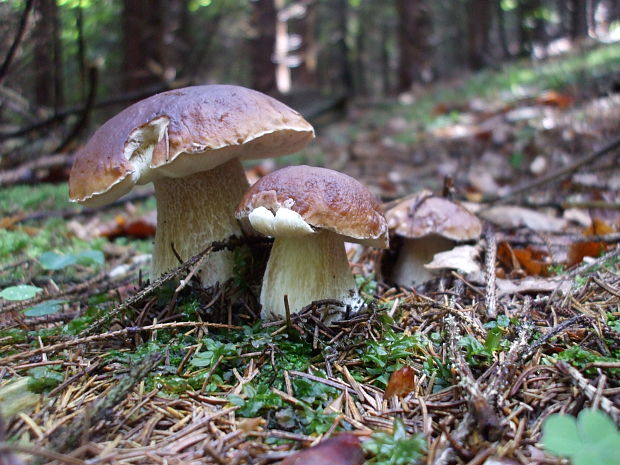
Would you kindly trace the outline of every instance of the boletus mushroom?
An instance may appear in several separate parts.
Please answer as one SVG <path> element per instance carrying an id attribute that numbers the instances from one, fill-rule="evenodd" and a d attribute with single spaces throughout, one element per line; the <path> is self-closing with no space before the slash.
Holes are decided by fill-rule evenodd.
<path id="1" fill-rule="evenodd" d="M 336 299 L 356 310 L 360 308 L 362 303 L 345 253 L 344 242 L 348 241 L 387 249 L 388 243 L 387 225 L 379 203 L 366 187 L 351 177 L 332 170 L 301 165 L 283 168 L 266 175 L 250 188 L 243 198 L 236 213 L 238 219 L 247 218 L 254 229 L 263 234 L 275 238 L 264 276 L 260 298 L 263 318 L 282 317 L 286 314 L 284 299 L 286 294 L 291 312 L 297 312 L 314 301 L 326 299 Z M 330 321 L 338 319 L 337 315 L 329 317 Z"/>
<path id="2" fill-rule="evenodd" d="M 133 104 L 103 124 L 77 154 L 69 178 L 70 200 L 89 206 L 102 206 L 127 193 L 137 184 L 154 183 L 158 217 L 151 272 L 154 278 L 179 265 L 174 249 L 183 260 L 197 253 L 213 241 L 226 239 L 241 232 L 234 211 L 248 185 L 240 160 L 281 156 L 298 151 L 314 137 L 313 128 L 300 114 L 282 103 L 257 91 L 230 85 L 205 85 L 172 90 L 155 95 Z M 199 273 L 204 287 L 226 281 L 232 274 L 233 262 L 230 250 L 210 254 Z"/>
<path id="3" fill-rule="evenodd" d="M 404 240 L 398 253 L 394 267 L 391 274 L 391 280 L 400 285 L 412 287 L 430 279 L 434 276 L 424 265 L 430 263 L 436 253 L 452 249 L 457 242 L 472 240 L 480 236 L 482 228 L 480 220 L 463 206 L 447 199 L 435 196 L 428 191 L 423 191 L 413 197 L 401 202 L 386 212 L 386 217 L 390 231 Z"/>

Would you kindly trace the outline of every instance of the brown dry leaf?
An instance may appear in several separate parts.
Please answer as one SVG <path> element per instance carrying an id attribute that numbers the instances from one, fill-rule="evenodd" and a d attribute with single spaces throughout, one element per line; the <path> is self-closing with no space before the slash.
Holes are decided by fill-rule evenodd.
<path id="1" fill-rule="evenodd" d="M 498 243 L 496 256 L 499 263 L 504 269 L 510 272 L 520 269 L 520 265 L 518 260 L 512 248 L 509 243 L 505 241 L 502 241 Z"/>
<path id="2" fill-rule="evenodd" d="M 363 464 L 365 460 L 359 439 L 355 436 L 351 434 L 341 434 L 335 437 L 325 440 L 315 446 L 293 454 L 284 459 L 279 465 L 359 465 Z"/>
<path id="3" fill-rule="evenodd" d="M 23 219 L 25 215 L 22 213 L 6 217 L 0 218 L 0 229 L 14 229 L 16 224 L 17 223 Z"/>
<path id="4" fill-rule="evenodd" d="M 384 398 L 389 399 L 394 396 L 403 397 L 407 395 L 415 389 L 414 380 L 414 372 L 412 368 L 408 366 L 402 368 L 393 372 L 390 377 L 385 391 Z"/>
<path id="5" fill-rule="evenodd" d="M 140 217 L 132 221 L 128 221 L 124 215 L 119 215 L 115 217 L 114 222 L 103 225 L 98 235 L 112 240 L 121 237 L 130 237 L 140 239 L 144 239 L 154 237 L 156 230 L 156 224 L 151 217 L 147 216 Z"/>
<path id="6" fill-rule="evenodd" d="M 567 266 L 571 267 L 581 262 L 585 256 L 593 257 L 597 257 L 609 247 L 609 245 L 603 242 L 593 242 L 578 242 L 574 243 L 570 246 L 567 261 Z M 615 232 L 613 227 L 609 225 L 604 221 L 598 218 L 594 218 L 591 225 L 582 232 L 584 237 L 611 234 Z"/>
<path id="7" fill-rule="evenodd" d="M 514 249 L 514 253 L 521 266 L 527 275 L 545 276 L 549 276 L 548 268 L 550 263 L 548 261 L 548 254 L 544 252 L 534 249 L 529 246 L 524 249 Z"/>
<path id="8" fill-rule="evenodd" d="M 503 241 L 498 244 L 497 253 L 497 259 L 503 270 L 497 277 L 503 277 L 507 274 L 513 277 L 526 275 L 535 276 L 548 276 L 549 258 L 547 253 L 533 248 L 529 246 L 523 249 L 512 248 L 507 242 Z"/>
<path id="9" fill-rule="evenodd" d="M 554 90 L 550 90 L 542 93 L 537 97 L 536 101 L 538 104 L 557 107 L 562 109 L 571 106 L 574 102 L 574 98 L 567 94 L 563 94 L 558 92 Z"/>

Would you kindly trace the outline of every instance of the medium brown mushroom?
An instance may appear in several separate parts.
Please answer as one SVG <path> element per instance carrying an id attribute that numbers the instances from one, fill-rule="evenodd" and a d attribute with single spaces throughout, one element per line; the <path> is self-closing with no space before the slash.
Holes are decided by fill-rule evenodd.
<path id="1" fill-rule="evenodd" d="M 344 241 L 384 248 L 388 245 L 387 225 L 379 203 L 365 186 L 349 176 L 329 169 L 304 166 L 292 166 L 275 171 L 262 178 L 250 188 L 242 200 L 236 212 L 237 218 L 247 218 L 254 229 L 275 239 L 264 276 L 260 299 L 263 319 L 270 316 L 281 317 L 285 315 L 284 295 L 287 295 L 291 312 L 297 312 L 313 301 L 325 299 L 337 299 L 356 310 L 362 305 L 345 252 Z"/>
<path id="2" fill-rule="evenodd" d="M 151 274 L 156 277 L 179 265 L 172 247 L 184 259 L 191 257 L 211 242 L 226 239 L 241 232 L 233 213 L 248 185 L 240 160 L 273 157 L 292 153 L 304 147 L 314 136 L 313 128 L 300 114 L 278 101 L 259 92 L 237 86 L 223 85 L 205 85 L 173 90 L 155 95 L 130 106 L 101 126 L 77 155 L 69 178 L 70 200 L 90 206 L 104 205 L 127 193 L 137 184 L 154 183 L 158 215 Z M 210 255 L 200 271 L 202 283 L 207 286 L 226 281 L 232 274 L 232 252 L 222 251 Z"/>
<path id="3" fill-rule="evenodd" d="M 438 197 L 427 191 L 423 191 L 413 197 L 400 203 L 386 212 L 386 217 L 390 231 L 404 239 L 391 275 L 391 280 L 400 285 L 409 286 L 415 286 L 433 277 L 432 273 L 424 265 L 430 263 L 436 253 L 452 249 L 456 242 L 476 239 L 480 236 L 482 227 L 480 220 L 461 205 L 444 198 Z"/>

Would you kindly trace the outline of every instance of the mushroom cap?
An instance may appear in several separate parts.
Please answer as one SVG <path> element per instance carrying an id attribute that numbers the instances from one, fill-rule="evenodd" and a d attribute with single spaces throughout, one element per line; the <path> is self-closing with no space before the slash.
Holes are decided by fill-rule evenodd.
<path id="1" fill-rule="evenodd" d="M 420 238 L 432 234 L 436 234 L 454 241 L 463 241 L 478 238 L 482 230 L 481 222 L 477 217 L 461 205 L 444 198 L 434 196 L 428 191 L 422 191 L 412 198 L 401 202 L 386 212 L 389 229 L 394 231 L 397 235 L 410 239 Z"/>
<path id="2" fill-rule="evenodd" d="M 388 247 L 388 229 L 381 205 L 366 187 L 352 177 L 330 169 L 301 165 L 282 168 L 259 179 L 245 194 L 236 212 L 236 217 L 240 219 L 247 217 L 256 209 L 262 207 L 274 213 L 290 210 L 301 216 L 304 222 L 313 228 L 327 230 L 343 236 L 343 240 L 384 248 Z"/>
<path id="3" fill-rule="evenodd" d="M 314 129 L 300 114 L 277 100 L 254 90 L 232 85 L 206 85 L 177 89 L 157 94 L 133 104 L 103 124 L 77 154 L 69 177 L 70 200 L 95 206 L 106 204 L 130 191 L 135 184 L 144 184 L 162 177 L 183 177 L 197 172 L 209 170 L 234 158 L 249 159 L 275 157 L 295 152 L 305 146 L 314 136 Z"/>

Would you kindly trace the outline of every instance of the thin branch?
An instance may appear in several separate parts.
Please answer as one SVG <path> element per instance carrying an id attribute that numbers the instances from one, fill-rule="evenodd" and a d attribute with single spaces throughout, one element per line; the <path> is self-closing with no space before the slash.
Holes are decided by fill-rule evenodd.
<path id="1" fill-rule="evenodd" d="M 23 38 L 28 20 L 34 4 L 34 0 L 27 0 L 25 6 L 24 11 L 22 14 L 16 35 L 10 47 L 6 57 L 0 68 L 0 84 L 6 78 L 10 66 L 15 56 L 17 49 Z"/>
<path id="2" fill-rule="evenodd" d="M 80 133 L 86 126 L 96 98 L 98 83 L 98 68 L 94 65 L 89 67 L 88 72 L 89 92 L 85 103 L 78 120 L 72 129 L 69 133 L 54 151 L 55 152 L 63 152 L 67 147 Z"/>
<path id="3" fill-rule="evenodd" d="M 573 163 L 547 175 L 512 190 L 505 195 L 500 197 L 493 197 L 485 201 L 492 204 L 503 202 L 511 198 L 541 186 L 564 177 L 576 171 L 583 166 L 593 162 L 599 158 L 620 147 L 620 138 L 617 138 L 591 154 Z"/>

